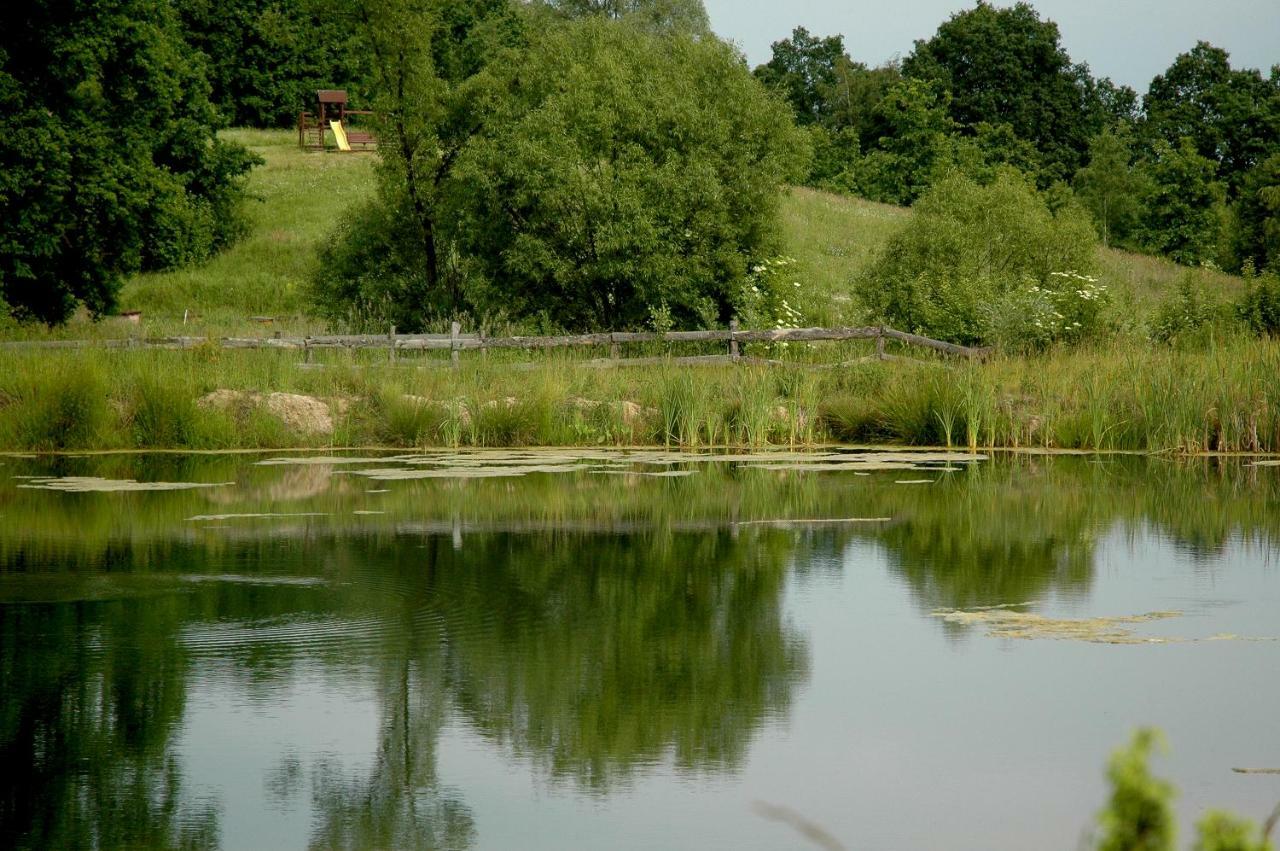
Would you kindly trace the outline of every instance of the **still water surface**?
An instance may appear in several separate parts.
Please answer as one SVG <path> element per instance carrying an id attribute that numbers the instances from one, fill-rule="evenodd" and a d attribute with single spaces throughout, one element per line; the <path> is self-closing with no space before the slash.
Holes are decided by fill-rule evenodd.
<path id="1" fill-rule="evenodd" d="M 1280 467 L 1225 460 L 1002 456 L 981 460 L 828 459 L 801 470 L 786 456 L 715 461 L 685 457 L 485 453 L 387 458 L 129 456 L 0 459 L 0 847 L 814 849 L 788 818 L 802 818 L 848 849 L 1077 849 L 1105 798 L 1104 759 L 1138 725 L 1163 727 L 1173 750 L 1156 768 L 1177 783 L 1184 829 L 1211 805 L 1262 819 L 1280 797 L 1280 776 L 1234 774 L 1232 767 L 1280 768 L 1280 569 Z M 139 490 L 128 481 L 211 486 Z"/>

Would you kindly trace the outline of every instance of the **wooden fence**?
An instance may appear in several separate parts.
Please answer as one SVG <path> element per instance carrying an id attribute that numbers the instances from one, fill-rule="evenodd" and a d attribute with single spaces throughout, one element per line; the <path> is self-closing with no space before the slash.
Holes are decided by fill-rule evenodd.
<path id="1" fill-rule="evenodd" d="M 475 333 L 462 333 L 459 323 L 454 322 L 450 334 L 396 334 L 394 325 L 386 335 L 327 335 L 289 337 L 279 334 L 269 337 L 173 337 L 106 339 L 95 341 L 13 341 L 0 343 L 3 349 L 77 349 L 100 348 L 136 349 L 189 349 L 211 345 L 224 349 L 270 349 L 301 350 L 305 362 L 310 363 L 313 352 L 336 349 L 382 349 L 393 362 L 400 352 L 449 351 L 453 365 L 459 364 L 461 351 L 515 349 L 531 350 L 582 347 L 608 347 L 610 357 L 583 362 L 595 366 L 643 365 L 653 363 L 698 363 L 775 362 L 742 356 L 742 344 L 761 343 L 874 340 L 877 354 L 859 360 L 895 360 L 885 351 L 886 341 L 933 350 L 949 355 L 971 359 L 985 357 L 992 350 L 962 346 L 880 326 L 744 330 L 732 322 L 729 329 L 697 331 L 639 332 L 611 332 L 553 336 L 521 336 L 491 337 Z M 687 357 L 621 358 L 620 345 L 639 343 L 725 343 L 727 354 Z"/>

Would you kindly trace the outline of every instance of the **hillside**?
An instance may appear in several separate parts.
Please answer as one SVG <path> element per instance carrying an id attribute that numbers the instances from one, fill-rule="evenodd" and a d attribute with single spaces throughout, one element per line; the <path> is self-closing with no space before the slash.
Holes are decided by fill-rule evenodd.
<path id="1" fill-rule="evenodd" d="M 319 329 L 318 321 L 307 317 L 302 291 L 314 268 L 316 249 L 330 233 L 342 214 L 373 193 L 375 160 L 369 155 L 325 155 L 300 152 L 290 131 L 227 130 L 227 135 L 265 157 L 266 165 L 255 170 L 249 179 L 251 232 L 247 238 L 205 265 L 172 272 L 137 275 L 126 284 L 121 299 L 121 310 L 141 310 L 147 329 L 161 332 L 180 327 L 186 310 L 189 333 L 243 333 L 256 327 L 250 316 L 273 317 L 274 326 L 300 330 Z M 849 283 L 911 212 L 906 209 L 804 188 L 792 188 L 781 201 L 785 254 L 796 260 L 804 319 L 811 324 L 855 323 L 864 319 L 851 296 Z M 1190 271 L 1210 291 L 1229 296 L 1239 288 L 1239 278 L 1206 270 L 1188 270 L 1161 259 L 1109 249 L 1099 249 L 1103 279 L 1123 299 L 1130 298 L 1139 312 L 1149 311 Z"/>

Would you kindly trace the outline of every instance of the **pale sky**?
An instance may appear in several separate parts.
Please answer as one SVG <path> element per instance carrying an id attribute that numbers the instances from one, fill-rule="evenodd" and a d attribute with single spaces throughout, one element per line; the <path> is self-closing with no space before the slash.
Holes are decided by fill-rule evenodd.
<path id="1" fill-rule="evenodd" d="M 1074 61 L 1087 63 L 1095 76 L 1107 76 L 1144 94 L 1152 78 L 1167 69 L 1175 57 L 1193 47 L 1197 40 L 1205 40 L 1230 52 L 1233 67 L 1261 68 L 1265 77 L 1271 66 L 1280 62 L 1280 0 L 1036 0 L 1032 4 L 1043 18 L 1057 22 L 1064 46 Z M 895 2 L 857 0 L 704 0 L 714 32 L 742 47 L 753 67 L 768 60 L 772 42 L 787 37 L 795 26 L 803 26 L 818 36 L 844 34 L 846 48 L 853 59 L 872 65 L 910 53 L 915 39 L 932 37 L 938 25 L 953 13 L 975 5 L 957 0 L 899 0 Z M 995 6 L 1013 5 L 1014 0 L 996 0 Z"/>

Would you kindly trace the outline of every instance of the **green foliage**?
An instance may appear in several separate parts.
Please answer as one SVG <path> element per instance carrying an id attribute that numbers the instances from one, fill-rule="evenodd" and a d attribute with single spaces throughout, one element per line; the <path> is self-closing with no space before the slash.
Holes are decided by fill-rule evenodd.
<path id="1" fill-rule="evenodd" d="M 1147 167 L 1151 184 L 1138 225 L 1137 238 L 1147 249 L 1166 256 L 1185 265 L 1205 265 L 1218 263 L 1223 235 L 1225 210 L 1223 188 L 1215 179 L 1216 163 L 1197 153 L 1191 140 L 1184 138 L 1176 148 L 1160 140 L 1153 147 L 1152 158 Z"/>
<path id="2" fill-rule="evenodd" d="M 749 263 L 774 251 L 779 188 L 807 169 L 805 137 L 794 128 L 786 110 L 747 73 L 734 49 L 716 40 L 653 35 L 623 23 L 587 20 L 545 30 L 508 70 L 509 77 L 482 120 L 483 130 L 460 152 L 451 189 L 449 222 L 465 269 L 469 302 L 483 314 L 503 313 L 516 318 L 544 315 L 565 328 L 639 327 L 655 306 L 666 304 L 679 325 L 722 323 L 735 313 Z"/>
<path id="3" fill-rule="evenodd" d="M 995 125 L 980 121 L 972 130 L 972 135 L 953 137 L 951 157 L 956 169 L 982 184 L 990 183 L 1002 167 L 1012 167 L 1034 180 L 1043 171 L 1042 159 L 1034 144 L 1017 136 L 1011 125 L 1006 123 Z M 1057 208 L 1051 203 L 1051 209 Z"/>
<path id="4" fill-rule="evenodd" d="M 9 403 L 0 407 L 5 416 L 0 431 L 14 445 L 23 445 L 35 450 L 89 449 L 98 446 L 107 430 L 108 418 L 106 377 L 90 363 L 75 363 L 62 361 L 35 374 L 11 376 L 9 386 L 0 391 L 0 400 Z"/>
<path id="5" fill-rule="evenodd" d="M 958 174 L 937 183 L 916 205 L 913 216 L 857 281 L 858 291 L 876 318 L 903 329 L 961 343 L 976 344 L 1004 341 L 1029 343 L 1085 337 L 1100 331 L 1105 293 L 1088 275 L 1094 267 L 1095 239 L 1087 216 L 1073 204 L 1054 215 L 1024 177 L 1005 169 L 986 187 Z M 1053 328 L 1035 328 L 1036 319 L 1054 321 Z M 1024 333 L 1012 333 L 1017 324 L 1027 327 Z"/>
<path id="6" fill-rule="evenodd" d="M 212 100 L 226 120 L 237 126 L 291 126 L 302 109 L 313 109 L 316 89 L 348 89 L 358 104 L 367 91 L 370 72 L 368 52 L 361 46 L 353 21 L 356 5 L 348 0 L 176 0 L 175 5 L 187 43 L 202 53 L 207 64 Z"/>
<path id="7" fill-rule="evenodd" d="M 1198 839 L 1192 851 L 1271 851 L 1273 845 L 1264 837 L 1259 837 L 1257 827 L 1247 820 L 1219 810 L 1209 810 L 1197 824 Z"/>
<path id="8" fill-rule="evenodd" d="M 848 193 L 858 192 L 858 170 L 861 159 L 861 150 L 857 134 L 850 127 L 832 131 L 819 124 L 812 124 L 807 129 L 813 153 L 809 174 L 806 183 L 812 186 Z"/>
<path id="9" fill-rule="evenodd" d="M 1274 153 L 1251 170 L 1243 177 L 1236 209 L 1239 221 L 1236 251 L 1242 261 L 1251 263 L 1258 269 L 1274 268 L 1280 271 L 1280 153 Z"/>
<path id="10" fill-rule="evenodd" d="M 838 68 L 848 61 L 845 53 L 842 35 L 822 38 L 811 34 L 803 27 L 796 27 L 791 37 L 773 43 L 771 61 L 756 68 L 754 74 L 765 85 L 780 92 L 791 106 L 799 124 L 830 124 L 834 105 L 830 101 L 837 90 Z M 849 66 L 844 64 L 843 73 L 847 78 Z"/>
<path id="11" fill-rule="evenodd" d="M 1149 728 L 1136 732 L 1129 746 L 1118 750 L 1112 756 L 1106 773 L 1112 789 L 1107 808 L 1098 816 L 1103 833 L 1097 851 L 1172 851 L 1176 838 L 1176 823 L 1170 805 L 1175 792 L 1171 785 L 1153 776 L 1149 770 L 1148 761 L 1152 752 L 1164 744 L 1159 733 Z"/>
<path id="12" fill-rule="evenodd" d="M 1107 127 L 1089 141 L 1089 162 L 1076 172 L 1074 180 L 1076 195 L 1092 215 L 1104 245 L 1126 244 L 1135 230 L 1142 211 L 1142 199 L 1147 190 L 1147 182 L 1141 168 L 1134 163 L 1129 134 L 1125 127 Z"/>
<path id="13" fill-rule="evenodd" d="M 628 22 L 658 33 L 682 33 L 698 36 L 710 36 L 711 32 L 706 12 L 701 0 L 537 0 L 566 18 L 600 17 Z"/>
<path id="14" fill-rule="evenodd" d="M 95 316 L 112 310 L 122 275 L 205 259 L 242 234 L 240 178 L 256 161 L 242 148 L 219 141 L 202 65 L 185 49 L 172 8 L 160 0 L 127 0 L 116 4 L 26 3 L 6 6 L 0 14 L 0 105 L 8 127 L 0 141 L 0 292 L 17 316 L 53 323 L 62 321 L 82 302 Z"/>
<path id="15" fill-rule="evenodd" d="M 1217 306 L 1197 283 L 1192 274 L 1184 274 L 1179 282 L 1176 296 L 1161 305 L 1152 321 L 1151 337 L 1160 342 L 1169 342 L 1194 336 L 1212 324 L 1221 314 Z"/>
<path id="16" fill-rule="evenodd" d="M 878 136 L 876 148 L 868 151 L 858 166 L 857 185 L 860 194 L 872 200 L 897 204 L 911 203 L 946 170 L 952 162 L 954 123 L 948 114 L 950 95 L 937 84 L 913 79 L 907 79 L 892 87 L 873 110 L 872 132 Z"/>
<path id="17" fill-rule="evenodd" d="M 1175 791 L 1169 783 L 1151 775 L 1148 764 L 1152 752 L 1165 747 L 1160 731 L 1147 728 L 1136 731 L 1129 745 L 1114 752 L 1106 771 L 1111 787 L 1111 799 L 1098 818 L 1103 832 L 1097 844 L 1098 851 L 1171 851 L 1175 848 L 1177 828 L 1171 804 Z M 1193 851 L 1271 851 L 1272 846 L 1267 836 L 1249 821 L 1221 810 L 1208 810 L 1196 826 L 1197 837 Z"/>
<path id="18" fill-rule="evenodd" d="M 309 287 L 309 297 L 316 311 L 334 326 L 360 332 L 385 331 L 391 324 L 405 331 L 425 329 L 432 319 L 445 313 L 448 309 L 439 292 L 431 289 L 417 250 L 419 235 L 410 212 L 381 200 L 370 200 L 346 212 L 329 238 L 319 248 L 319 262 Z"/>
<path id="19" fill-rule="evenodd" d="M 480 121 L 493 109 L 492 100 L 499 96 L 489 65 L 514 62 L 513 52 L 522 42 L 523 18 L 506 0 L 425 0 L 380 0 L 361 6 L 360 33 L 375 65 L 371 80 L 380 121 L 379 213 L 371 217 L 386 223 L 395 222 L 395 249 L 386 251 L 369 273 L 370 251 L 359 242 L 370 235 L 368 225 L 347 223 L 345 245 L 335 245 L 329 255 L 336 265 L 322 271 L 316 293 L 343 297 L 341 303 L 322 302 L 321 308 L 327 315 L 349 314 L 360 324 L 399 313 L 406 331 L 421 330 L 427 317 L 458 316 L 464 308 L 461 276 L 443 218 L 454 168 L 463 148 L 481 128 Z M 412 297 L 413 302 L 384 306 L 382 312 L 366 317 L 359 312 L 385 302 L 388 293 Z M 332 275 L 360 278 L 336 288 L 322 279 Z M 375 245 L 389 246 L 387 235 L 380 235 Z"/>
<path id="20" fill-rule="evenodd" d="M 743 286 L 743 292 L 738 301 L 738 318 L 743 328 L 799 328 L 803 317 L 798 305 L 802 287 L 794 257 L 764 258 L 750 268 Z"/>
<path id="21" fill-rule="evenodd" d="M 1280 273 L 1271 271 L 1259 276 L 1253 275 L 1251 269 L 1247 267 L 1246 272 L 1247 289 L 1235 307 L 1241 321 L 1257 334 L 1275 335 L 1280 334 Z"/>
<path id="22" fill-rule="evenodd" d="M 952 94 L 951 115 L 960 124 L 970 128 L 984 121 L 992 125 L 1008 124 L 1018 137 L 1033 142 L 1043 157 L 1046 183 L 1071 176 L 1081 164 L 1088 139 L 1106 123 L 1109 104 L 1124 104 L 1124 91 L 1093 81 L 1086 66 L 1074 64 L 1061 45 L 1057 24 L 1041 20 L 1034 8 L 1025 1 L 1004 9 L 980 1 L 974 8 L 952 15 L 929 40 L 917 41 L 913 53 L 903 61 L 903 72 L 912 77 L 937 81 Z"/>
<path id="23" fill-rule="evenodd" d="M 1249 170 L 1272 154 L 1280 153 L 1280 76 L 1263 77 L 1259 70 L 1232 70 L 1226 51 L 1201 40 L 1190 52 L 1179 55 L 1165 73 L 1154 78 L 1143 101 L 1144 115 L 1141 129 L 1151 144 L 1161 140 L 1171 147 L 1178 147 L 1183 139 L 1189 139 L 1195 152 L 1214 163 L 1231 196 L 1235 196 Z"/>

